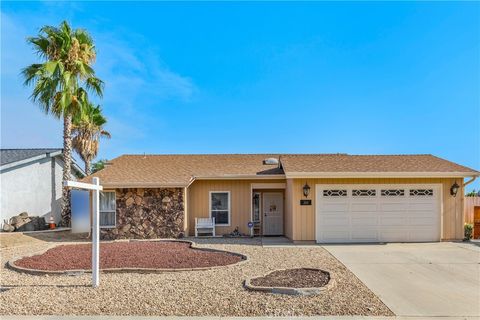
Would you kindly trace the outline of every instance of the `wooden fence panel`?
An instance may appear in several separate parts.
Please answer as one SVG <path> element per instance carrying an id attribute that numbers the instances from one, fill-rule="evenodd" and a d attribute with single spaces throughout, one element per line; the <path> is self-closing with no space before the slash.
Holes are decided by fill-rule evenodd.
<path id="1" fill-rule="evenodd" d="M 476 206 L 480 206 L 480 197 L 465 197 L 464 200 L 464 219 L 465 223 L 469 223 L 473 224 L 474 220 L 474 207 Z"/>

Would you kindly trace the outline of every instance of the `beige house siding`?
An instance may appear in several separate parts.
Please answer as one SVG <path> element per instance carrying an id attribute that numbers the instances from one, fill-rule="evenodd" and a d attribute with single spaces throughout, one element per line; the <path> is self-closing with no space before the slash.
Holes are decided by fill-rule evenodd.
<path id="1" fill-rule="evenodd" d="M 251 218 L 251 213 L 252 197 L 251 193 L 252 183 L 284 183 L 286 180 L 196 180 L 187 188 L 187 202 L 188 206 L 186 228 L 188 235 L 194 235 L 195 221 L 195 217 L 209 217 L 209 193 L 212 191 L 230 191 L 230 220 L 230 226 L 220 226 L 216 228 L 216 234 L 226 234 L 232 232 L 238 225 L 240 233 L 251 234 L 247 225 Z"/>
<path id="2" fill-rule="evenodd" d="M 237 225 L 241 233 L 250 234 L 247 225 L 251 218 L 252 183 L 286 183 L 285 196 L 284 223 L 284 235 L 295 241 L 315 241 L 315 188 L 316 184 L 441 184 L 443 192 L 442 199 L 441 236 L 442 240 L 458 240 L 463 238 L 463 231 L 464 217 L 463 212 L 464 200 L 462 187 L 458 192 L 457 197 L 451 197 L 450 188 L 455 181 L 462 186 L 463 179 L 443 178 L 360 178 L 356 179 L 349 178 L 333 179 L 297 179 L 275 180 L 198 180 L 192 183 L 187 189 L 186 203 L 187 211 L 187 218 L 185 222 L 185 227 L 189 236 L 194 234 L 195 217 L 209 217 L 209 191 L 230 191 L 231 207 L 231 219 L 230 226 L 216 228 L 217 234 L 231 233 Z M 300 200 L 305 199 L 302 189 L 306 181 L 312 189 L 308 198 L 312 200 L 312 206 L 300 206 Z"/>
<path id="3" fill-rule="evenodd" d="M 285 235 L 295 241 L 315 241 L 315 198 L 316 192 L 315 188 L 316 184 L 442 184 L 443 213 L 441 220 L 441 236 L 442 240 L 459 240 L 463 238 L 463 197 L 464 191 L 462 186 L 456 197 L 450 196 L 450 187 L 456 180 L 459 185 L 462 185 L 463 179 L 441 178 L 365 178 L 358 179 L 346 178 L 340 179 L 287 179 L 287 195 L 293 195 L 289 209 L 288 214 L 291 218 L 285 220 L 291 224 L 285 230 L 293 229 Z M 312 200 L 312 206 L 300 206 L 300 199 L 305 199 L 302 189 L 306 181 L 311 188 L 309 197 L 307 198 Z"/>
<path id="4" fill-rule="evenodd" d="M 293 192 L 293 180 L 291 179 L 287 179 L 286 182 L 285 198 L 284 215 L 285 213 L 284 224 L 285 236 L 291 239 L 293 239 Z"/>

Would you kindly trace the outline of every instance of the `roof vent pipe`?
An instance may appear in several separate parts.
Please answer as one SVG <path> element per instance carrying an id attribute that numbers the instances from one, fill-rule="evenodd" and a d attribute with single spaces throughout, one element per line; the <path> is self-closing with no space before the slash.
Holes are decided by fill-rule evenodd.
<path id="1" fill-rule="evenodd" d="M 279 163 L 278 159 L 274 158 L 266 158 L 268 159 L 264 159 L 263 162 L 264 165 L 278 165 Z"/>

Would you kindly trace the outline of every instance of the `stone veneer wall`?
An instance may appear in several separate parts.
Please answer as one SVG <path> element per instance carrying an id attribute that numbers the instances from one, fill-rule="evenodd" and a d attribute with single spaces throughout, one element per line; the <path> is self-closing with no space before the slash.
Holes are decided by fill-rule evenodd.
<path id="1" fill-rule="evenodd" d="M 101 229 L 101 237 L 106 240 L 111 239 L 127 239 L 131 238 L 140 239 L 165 238 L 178 238 L 184 236 L 184 194 L 182 188 L 131 188 L 127 189 L 116 189 L 116 228 L 105 229 Z"/>

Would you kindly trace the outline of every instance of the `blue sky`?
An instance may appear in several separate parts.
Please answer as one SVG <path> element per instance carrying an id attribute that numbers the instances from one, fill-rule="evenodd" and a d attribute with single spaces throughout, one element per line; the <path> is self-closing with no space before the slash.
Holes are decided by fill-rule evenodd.
<path id="1" fill-rule="evenodd" d="M 62 145 L 61 122 L 44 114 L 28 100 L 31 89 L 23 87 L 19 73 L 21 68 L 36 61 L 35 55 L 25 42 L 25 38 L 36 33 L 44 24 L 57 25 L 66 18 L 74 27 L 87 28 L 95 39 L 98 53 L 95 68 L 106 84 L 104 99 L 100 102 L 109 121 L 108 128 L 113 138 L 102 142 L 100 158 L 112 158 L 125 153 L 327 153 L 376 154 L 431 153 L 480 170 L 480 2 L 448 3 L 419 2 L 371 3 L 349 2 L 323 3 L 236 3 L 84 2 L 76 3 L 36 2 L 2 2 L 1 15 L 1 147 L 49 147 Z"/>

